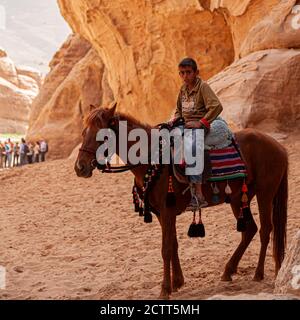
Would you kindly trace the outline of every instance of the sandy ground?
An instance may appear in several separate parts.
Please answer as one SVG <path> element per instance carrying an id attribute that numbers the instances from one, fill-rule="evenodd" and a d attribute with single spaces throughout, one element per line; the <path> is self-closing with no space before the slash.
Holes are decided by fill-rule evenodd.
<path id="1" fill-rule="evenodd" d="M 133 177 L 130 173 L 111 175 L 106 175 L 96 172 L 91 179 L 77 178 L 73 170 L 73 160 L 59 160 L 0 172 L 1 199 L 0 218 L 0 234 L 1 238 L 0 264 L 7 269 L 6 290 L 0 290 L 0 299 L 158 299 L 162 277 L 161 238 L 160 226 L 156 218 L 152 224 L 144 224 L 142 219 L 133 211 L 131 192 Z M 259 253 L 259 233 L 254 239 L 242 260 L 237 274 L 231 283 L 221 282 L 220 278 L 226 262 L 238 244 L 241 235 L 235 231 L 236 224 L 229 205 L 222 205 L 204 210 L 203 218 L 206 229 L 206 238 L 189 239 L 187 235 L 188 228 L 192 220 L 191 213 L 185 213 L 178 217 L 177 226 L 181 261 L 186 284 L 178 293 L 173 294 L 172 299 L 204 299 L 216 294 L 235 295 L 244 293 L 257 294 L 261 292 L 272 293 L 274 286 L 274 265 L 269 247 L 266 263 L 265 279 L 260 283 L 252 281 Z M 284 141 L 290 156 L 288 241 L 300 227 L 300 136 L 293 136 Z M 255 220 L 259 223 L 256 202 L 251 205 Z"/>

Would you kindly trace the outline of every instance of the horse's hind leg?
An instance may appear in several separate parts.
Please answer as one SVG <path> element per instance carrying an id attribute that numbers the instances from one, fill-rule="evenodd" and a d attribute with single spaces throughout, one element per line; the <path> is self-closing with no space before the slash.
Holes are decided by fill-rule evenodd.
<path id="1" fill-rule="evenodd" d="M 177 236 L 175 236 L 175 238 L 173 242 L 173 248 L 171 261 L 172 267 L 172 291 L 175 292 L 184 285 L 184 279 L 178 255 L 178 245 Z"/>
<path id="2" fill-rule="evenodd" d="M 184 277 L 182 271 L 178 254 L 178 244 L 176 232 L 176 227 L 175 229 L 175 236 L 173 240 L 172 253 L 171 257 L 172 273 L 172 291 L 175 292 L 179 289 L 184 285 Z M 162 223 L 160 217 L 159 216 L 158 219 L 162 227 Z M 164 294 L 162 291 L 161 295 L 162 299 Z"/>
<path id="3" fill-rule="evenodd" d="M 257 227 L 251 213 L 251 219 L 249 219 L 246 223 L 246 231 L 242 233 L 242 237 L 241 241 L 239 245 L 226 265 L 225 270 L 222 276 L 221 280 L 224 281 L 232 281 L 232 275 L 237 272 L 237 268 L 240 261 L 245 251 L 252 240 L 257 231 Z M 236 218 L 238 218 L 240 211 L 240 199 L 237 200 L 231 203 L 231 207 Z"/>
<path id="4" fill-rule="evenodd" d="M 170 210 L 166 209 L 165 211 L 161 210 L 160 214 L 160 218 L 159 220 L 161 225 L 162 231 L 162 247 L 163 269 L 163 278 L 160 296 L 160 299 L 168 299 L 172 291 L 171 278 L 171 261 L 174 255 L 174 242 L 176 239 L 176 215 Z"/>
<path id="5" fill-rule="evenodd" d="M 260 221 L 261 227 L 259 232 L 260 232 L 261 247 L 260 252 L 259 259 L 254 278 L 253 280 L 258 281 L 262 280 L 264 277 L 264 266 L 266 254 L 267 247 L 270 239 L 270 234 L 272 230 L 272 222 L 271 218 L 272 210 L 272 200 L 268 200 L 267 194 L 261 195 L 263 194 L 257 194 L 257 198 L 259 209 Z"/>

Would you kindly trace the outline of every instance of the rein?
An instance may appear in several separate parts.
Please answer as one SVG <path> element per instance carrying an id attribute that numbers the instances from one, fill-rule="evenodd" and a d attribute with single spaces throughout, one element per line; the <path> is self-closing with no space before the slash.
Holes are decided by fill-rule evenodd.
<path id="1" fill-rule="evenodd" d="M 95 158 L 91 160 L 91 166 L 94 168 L 96 168 L 104 173 L 119 173 L 128 171 L 141 165 L 143 164 L 128 165 L 112 167 L 106 158 L 106 164 L 99 164 L 96 159 L 96 156 Z M 81 152 L 85 152 L 91 154 L 95 156 L 96 152 L 94 150 L 86 148 L 80 148 L 79 151 Z"/>

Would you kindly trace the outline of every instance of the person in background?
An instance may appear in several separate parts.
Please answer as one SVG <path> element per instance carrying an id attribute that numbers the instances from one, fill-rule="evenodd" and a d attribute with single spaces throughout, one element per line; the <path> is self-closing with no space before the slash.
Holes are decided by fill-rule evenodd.
<path id="1" fill-rule="evenodd" d="M 18 142 L 16 142 L 13 148 L 13 156 L 14 154 L 13 164 L 14 168 L 16 166 L 19 166 L 20 149 L 20 146 Z"/>
<path id="2" fill-rule="evenodd" d="M 5 145 L 6 154 L 7 166 L 9 168 L 11 167 L 12 163 L 12 158 L 13 148 L 13 144 L 9 138 Z"/>
<path id="3" fill-rule="evenodd" d="M 20 150 L 20 165 L 22 166 L 26 164 L 27 162 L 27 153 L 29 152 L 28 147 L 24 138 L 21 139 Z"/>
<path id="4" fill-rule="evenodd" d="M 6 140 L 3 144 L 4 148 L 4 152 L 3 163 L 3 168 L 6 168 L 7 166 L 7 157 L 6 148 L 7 142 Z"/>
<path id="5" fill-rule="evenodd" d="M 41 160 L 43 163 L 45 160 L 45 156 L 48 151 L 48 146 L 47 142 L 43 139 L 40 144 L 40 148 Z"/>
<path id="6" fill-rule="evenodd" d="M 29 141 L 28 147 L 29 151 L 28 149 L 27 156 L 27 160 L 28 164 L 32 164 L 33 163 L 34 147 L 32 143 L 30 142 Z"/>
<path id="7" fill-rule="evenodd" d="M 37 141 L 34 147 L 34 162 L 37 163 L 39 162 L 40 148 L 40 143 L 41 142 Z"/>
<path id="8" fill-rule="evenodd" d="M 4 167 L 5 163 L 5 148 L 4 144 L 0 141 L 0 169 L 2 169 Z"/>

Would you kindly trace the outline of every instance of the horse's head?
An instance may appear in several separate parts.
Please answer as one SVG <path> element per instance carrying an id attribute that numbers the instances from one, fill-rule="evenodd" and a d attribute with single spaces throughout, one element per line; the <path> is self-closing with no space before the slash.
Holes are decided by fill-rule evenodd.
<path id="1" fill-rule="evenodd" d="M 92 106 L 89 114 L 85 120 L 85 127 L 82 133 L 83 140 L 74 168 L 77 176 L 82 177 L 88 178 L 92 176 L 93 171 L 96 167 L 97 162 L 96 157 L 96 152 L 101 143 L 96 141 L 97 132 L 101 129 L 108 128 L 110 119 L 113 117 L 116 109 L 116 104 L 114 104 L 112 108 L 96 108 Z"/>

